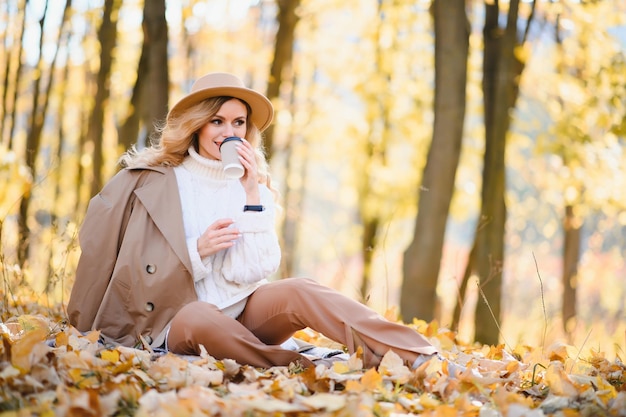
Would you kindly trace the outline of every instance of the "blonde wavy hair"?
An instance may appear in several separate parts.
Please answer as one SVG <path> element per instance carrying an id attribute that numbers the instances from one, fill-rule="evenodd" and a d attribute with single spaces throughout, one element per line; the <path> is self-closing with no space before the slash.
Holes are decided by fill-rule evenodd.
<path id="1" fill-rule="evenodd" d="M 122 167 L 133 168 L 151 166 L 178 166 L 188 154 L 188 149 L 193 145 L 197 150 L 198 146 L 197 132 L 215 116 L 223 104 L 233 99 L 241 101 L 247 108 L 246 132 L 245 137 L 255 149 L 258 171 L 259 183 L 267 185 L 271 189 L 268 165 L 264 151 L 262 137 L 256 126 L 250 121 L 251 109 L 246 102 L 234 97 L 223 96 L 206 99 L 194 105 L 176 117 L 169 117 L 164 124 L 156 126 L 156 133 L 157 141 L 153 145 L 140 150 L 134 146 L 122 155 L 118 161 Z"/>

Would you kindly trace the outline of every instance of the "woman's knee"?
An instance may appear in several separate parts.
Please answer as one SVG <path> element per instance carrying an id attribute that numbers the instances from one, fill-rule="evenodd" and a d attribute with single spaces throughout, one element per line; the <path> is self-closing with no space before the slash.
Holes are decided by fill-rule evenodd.
<path id="1" fill-rule="evenodd" d="M 203 335 L 212 334 L 214 329 L 216 320 L 214 319 L 220 312 L 215 305 L 203 302 L 196 301 L 186 305 L 180 309 L 171 322 L 167 343 L 169 349 L 175 353 L 184 354 L 196 354 L 200 351 L 198 346 L 201 341 Z"/>
<path id="2" fill-rule="evenodd" d="M 188 329 L 193 330 L 197 328 L 205 328 L 210 325 L 212 315 L 217 314 L 221 314 L 219 309 L 215 305 L 200 301 L 194 301 L 182 307 L 175 316 L 172 321 L 171 326 L 174 327 L 183 326 Z"/>
<path id="3" fill-rule="evenodd" d="M 289 278 L 273 282 L 280 291 L 280 294 L 289 295 L 304 295 L 309 294 L 314 291 L 317 287 L 321 286 L 317 282 L 309 278 Z"/>

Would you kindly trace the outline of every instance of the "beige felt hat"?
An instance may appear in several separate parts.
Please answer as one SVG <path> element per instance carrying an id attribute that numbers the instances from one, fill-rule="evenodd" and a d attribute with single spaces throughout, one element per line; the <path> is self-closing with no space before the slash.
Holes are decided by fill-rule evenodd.
<path id="1" fill-rule="evenodd" d="M 273 107 L 270 101 L 263 95 L 251 89 L 247 88 L 239 78 L 229 73 L 224 73 L 217 72 L 207 74 L 195 81 L 191 88 L 191 92 L 178 101 L 170 110 L 167 117 L 168 119 L 178 116 L 187 109 L 203 100 L 214 97 L 223 96 L 230 96 L 245 101 L 251 108 L 250 120 L 256 126 L 259 131 L 265 130 L 270 124 L 273 118 Z"/>

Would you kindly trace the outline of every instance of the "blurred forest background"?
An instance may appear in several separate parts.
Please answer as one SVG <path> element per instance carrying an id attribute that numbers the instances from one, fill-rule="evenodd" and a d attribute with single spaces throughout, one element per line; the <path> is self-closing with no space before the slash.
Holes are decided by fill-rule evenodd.
<path id="1" fill-rule="evenodd" d="M 396 311 L 407 323 L 415 317 L 457 330 L 460 341 L 539 345 L 561 340 L 576 347 L 623 354 L 626 347 L 626 266 L 623 259 L 626 246 L 626 4 L 621 0 L 483 0 L 181 0 L 4 0 L 0 5 L 0 252 L 2 283 L 2 320 L 20 314 L 20 303 L 30 299 L 46 308 L 67 301 L 79 252 L 77 235 L 88 201 L 117 170 L 117 158 L 131 145 L 146 146 L 155 120 L 163 119 L 169 106 L 188 91 L 194 79 L 209 71 L 231 71 L 274 101 L 276 119 L 265 135 L 266 149 L 284 210 L 277 226 L 285 251 L 279 276 L 310 276 L 368 304 L 380 312 Z"/>

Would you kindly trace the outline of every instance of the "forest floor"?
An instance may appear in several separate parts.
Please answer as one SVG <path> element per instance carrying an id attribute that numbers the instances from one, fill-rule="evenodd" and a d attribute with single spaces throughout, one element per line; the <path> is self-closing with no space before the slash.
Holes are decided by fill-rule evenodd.
<path id="1" fill-rule="evenodd" d="M 409 325 L 424 335 L 441 349 L 444 356 L 465 368 L 459 375 L 452 375 L 446 362 L 432 360 L 412 371 L 392 352 L 388 352 L 378 368 L 364 369 L 358 351 L 346 361 L 304 370 L 295 366 L 260 369 L 238 364 L 231 360 L 217 360 L 205 354 L 193 358 L 120 347 L 107 349 L 97 342 L 99 335 L 96 331 L 83 336 L 64 322 L 62 308 L 43 311 L 36 302 L 20 304 L 17 314 L 0 324 L 0 417 L 17 416 L 268 416 L 439 416 L 516 417 L 563 416 L 626 416 L 626 367 L 619 358 L 610 361 L 602 352 L 590 352 L 586 358 L 563 343 L 547 347 L 518 346 L 511 350 L 501 346 L 462 345 L 457 343 L 454 333 L 433 323 L 415 322 Z M 328 346 L 328 341 L 318 334 L 307 330 L 297 336 L 319 346 Z"/>

